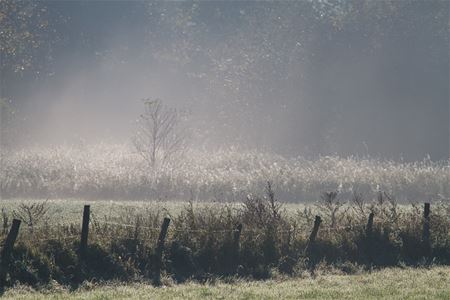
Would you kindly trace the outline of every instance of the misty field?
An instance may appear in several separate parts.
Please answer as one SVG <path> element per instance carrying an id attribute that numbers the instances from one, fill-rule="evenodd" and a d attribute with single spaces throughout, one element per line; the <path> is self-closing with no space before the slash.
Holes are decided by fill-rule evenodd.
<path id="1" fill-rule="evenodd" d="M 293 299 L 304 298 L 337 299 L 450 299 L 450 230 L 449 23 L 450 1 L 437 0 L 169 1 L 98 1 L 0 0 L 0 296 L 9 299 L 144 299 L 148 298 L 189 299 Z"/>
<path id="2" fill-rule="evenodd" d="M 20 151 L 1 151 L 0 192 L 3 199 L 12 198 L 56 198 L 167 200 L 196 200 L 222 202 L 241 202 L 247 194 L 261 191 L 269 180 L 281 201 L 294 203 L 315 202 L 324 191 L 338 190 L 341 195 L 349 196 L 359 192 L 368 198 L 374 198 L 379 191 L 385 191 L 402 203 L 446 200 L 450 198 L 450 168 L 449 161 L 434 162 L 426 159 L 419 162 L 406 163 L 370 158 L 324 156 L 309 160 L 303 157 L 287 158 L 274 154 L 230 148 L 216 151 L 188 151 L 181 159 L 175 160 L 156 172 L 152 172 L 133 147 L 122 145 L 111 145 L 102 144 L 93 146 L 65 146 L 50 148 L 30 148 Z"/>
<path id="3" fill-rule="evenodd" d="M 388 297 L 398 292 L 399 286 L 389 287 L 375 275 L 360 275 L 347 278 L 328 275 L 315 279 L 296 279 L 309 273 L 313 277 L 325 270 L 346 274 L 360 274 L 387 267 L 447 266 L 450 262 L 450 227 L 449 212 L 450 174 L 448 161 L 433 162 L 429 160 L 410 163 L 369 158 L 326 156 L 309 159 L 303 157 L 289 158 L 278 155 L 232 148 L 208 152 L 192 149 L 161 167 L 151 169 L 135 149 L 124 145 L 99 144 L 94 146 L 79 145 L 50 148 L 32 148 L 11 152 L 2 149 L 0 176 L 1 239 L 5 241 L 14 218 L 22 221 L 4 284 L 9 287 L 18 286 L 6 292 L 13 297 L 35 297 L 20 286 L 27 286 L 42 291 L 53 284 L 52 297 L 67 297 L 69 289 L 72 297 L 143 297 L 148 293 L 157 297 L 222 297 L 226 290 L 235 286 L 240 288 L 232 297 L 241 298 L 276 297 L 296 298 L 297 292 L 305 297 L 332 298 Z M 80 239 L 84 204 L 91 204 L 88 242 L 82 251 Z M 431 271 L 404 271 L 407 277 L 415 272 L 421 277 L 448 275 L 448 268 L 439 267 Z M 179 283 L 183 285 L 166 289 L 154 289 L 144 284 L 153 281 L 158 286 L 161 271 L 163 284 Z M 165 245 L 159 247 L 161 224 L 170 218 Z M 247 280 L 273 280 L 280 277 L 287 279 L 270 288 L 270 284 L 247 283 Z M 419 286 L 402 291 L 401 297 L 423 294 Z M 200 283 L 238 281 L 229 287 L 221 283 L 208 288 Z M 431 214 L 424 219 L 423 202 L 431 202 Z M 361 286 L 359 282 L 374 277 L 373 287 Z M 357 281 L 344 291 L 332 286 Z M 101 283 L 112 281 L 127 285 L 112 288 Z M 432 292 L 431 297 L 446 297 L 446 290 Z M 287 285 L 298 285 L 290 292 L 285 291 Z M 83 289 L 87 285 L 94 285 L 94 290 Z M 305 290 L 305 281 L 314 283 Z"/>

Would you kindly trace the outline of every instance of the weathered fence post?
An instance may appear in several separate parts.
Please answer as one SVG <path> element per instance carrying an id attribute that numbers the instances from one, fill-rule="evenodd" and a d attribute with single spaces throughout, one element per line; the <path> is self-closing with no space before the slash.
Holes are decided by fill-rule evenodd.
<path id="1" fill-rule="evenodd" d="M 292 234 L 293 236 L 293 229 L 291 226 L 288 230 L 288 234 L 287 243 L 286 247 L 287 245 L 286 251 L 288 252 L 291 246 L 291 244 L 293 239 Z"/>
<path id="2" fill-rule="evenodd" d="M 312 247 L 313 247 L 318 233 L 319 227 L 322 221 L 320 216 L 316 216 L 315 218 L 314 225 L 313 229 L 310 235 L 307 246 L 305 250 L 305 253 L 309 253 Z"/>
<path id="3" fill-rule="evenodd" d="M 372 211 L 369 215 L 366 230 L 366 250 L 368 257 L 370 263 L 372 263 L 373 257 L 373 226 L 374 214 Z"/>
<path id="4" fill-rule="evenodd" d="M 141 223 L 141 219 L 139 215 L 136 218 L 135 228 L 134 235 L 134 240 L 137 241 L 139 236 L 139 232 Z"/>
<path id="5" fill-rule="evenodd" d="M 371 240 L 373 232 L 373 224 L 374 214 L 372 211 L 369 215 L 369 216 L 366 229 L 366 235 L 369 241 L 370 240 Z"/>
<path id="6" fill-rule="evenodd" d="M 283 242 L 281 249 L 281 252 L 282 256 L 288 255 L 291 246 L 292 234 L 292 227 L 287 230 L 287 234 L 286 238 Z"/>
<path id="7" fill-rule="evenodd" d="M 9 268 L 10 260 L 10 256 L 13 249 L 14 244 L 17 238 L 21 222 L 21 221 L 17 219 L 13 219 L 12 225 L 4 243 L 4 246 L 1 253 L 0 277 L 0 289 L 4 288 L 6 284 L 6 276 Z"/>
<path id="8" fill-rule="evenodd" d="M 314 225 L 313 229 L 309 237 L 309 239 L 306 247 L 304 253 L 304 255 L 308 257 L 307 264 L 309 269 L 314 276 L 314 272 L 317 261 L 318 256 L 314 253 L 315 247 L 315 242 L 318 232 L 320 225 L 322 221 L 320 216 L 316 216 L 315 218 Z"/>
<path id="9" fill-rule="evenodd" d="M 428 256 L 431 254 L 430 233 L 430 203 L 425 203 L 424 206 L 424 211 L 423 228 L 422 239 L 424 247 L 425 255 Z"/>
<path id="10" fill-rule="evenodd" d="M 170 218 L 165 217 L 163 221 L 157 244 L 156 253 L 156 270 L 154 278 L 154 284 L 157 285 L 161 285 L 161 278 L 162 260 L 162 256 L 164 248 L 164 245 L 168 229 L 170 222 Z"/>
<path id="11" fill-rule="evenodd" d="M 90 213 L 90 205 L 85 205 L 84 208 L 83 212 L 82 229 L 81 233 L 80 250 L 80 254 L 83 255 L 86 253 L 87 246 L 88 240 L 89 229 Z"/>
<path id="12" fill-rule="evenodd" d="M 8 230 L 8 216 L 5 209 L 3 208 L 2 207 L 2 211 L 1 211 L 3 219 L 3 232 L 5 235 Z"/>
<path id="13" fill-rule="evenodd" d="M 242 230 L 242 224 L 238 224 L 234 232 L 233 239 L 233 244 L 234 258 L 233 262 L 235 269 L 234 267 L 234 271 L 236 271 L 238 266 L 239 266 L 239 261 L 240 243 L 240 238 Z"/>

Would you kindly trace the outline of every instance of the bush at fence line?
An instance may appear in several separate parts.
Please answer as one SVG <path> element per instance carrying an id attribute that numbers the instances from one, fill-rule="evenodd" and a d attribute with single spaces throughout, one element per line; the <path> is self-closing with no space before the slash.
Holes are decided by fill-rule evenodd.
<path id="1" fill-rule="evenodd" d="M 421 207 L 414 205 L 410 208 L 398 208 L 394 197 L 383 193 L 375 200 L 362 203 L 360 196 L 346 203 L 347 209 L 340 211 L 340 215 L 334 219 L 324 216 L 316 241 L 311 251 L 305 251 L 313 223 L 310 215 L 315 213 L 306 209 L 298 212 L 295 216 L 288 214 L 273 192 L 272 186 L 268 184 L 265 195 L 249 195 L 241 206 L 231 205 L 216 207 L 209 205 L 198 207 L 191 202 L 177 215 L 172 218 L 163 258 L 163 272 L 180 282 L 190 279 L 203 281 L 217 277 L 242 276 L 259 279 L 271 277 L 274 271 L 294 275 L 315 270 L 318 265 L 331 265 L 347 273 L 365 268 L 401 265 L 440 264 L 450 264 L 450 223 L 447 204 L 432 203 L 430 219 L 430 253 L 422 240 L 423 219 Z M 155 248 L 164 214 L 164 210 L 134 210 L 132 214 L 127 210 L 123 215 L 99 217 L 91 214 L 89 245 L 82 260 L 79 255 L 80 228 L 78 224 L 59 226 L 44 225 L 32 229 L 22 226 L 13 255 L 13 263 L 8 279 L 9 284 L 19 282 L 37 286 L 55 280 L 63 284 L 76 285 L 86 280 L 119 280 L 126 281 L 152 278 L 158 266 Z M 367 218 L 370 211 L 375 215 L 371 234 L 367 234 Z M 321 200 L 315 208 L 315 212 L 327 211 L 330 202 Z M 236 244 L 236 232 L 241 233 Z M 238 230 L 238 224 L 242 224 L 242 231 Z"/>
<path id="2" fill-rule="evenodd" d="M 272 181 L 279 197 L 285 201 L 297 202 L 302 201 L 313 201 L 322 191 L 339 189 L 342 194 L 349 196 L 355 191 L 372 194 L 382 189 L 397 196 L 399 201 L 404 202 L 428 199 L 450 199 L 450 161 L 433 162 L 427 159 L 418 162 L 404 163 L 368 158 L 325 156 L 310 160 L 301 157 L 289 159 L 278 155 L 238 149 L 234 148 L 205 152 L 194 150 L 187 152 L 183 160 L 164 167 L 155 174 L 142 162 L 142 158 L 131 148 L 124 145 L 109 145 L 101 144 L 96 146 L 43 148 L 30 148 L 20 151 L 8 152 L 0 148 L 0 159 L 2 163 L 0 170 L 0 193 L 3 198 L 28 197 L 37 198 L 65 198 L 69 197 L 114 199 L 190 199 L 227 201 L 240 199 L 251 191 L 263 188 L 267 180 Z"/>

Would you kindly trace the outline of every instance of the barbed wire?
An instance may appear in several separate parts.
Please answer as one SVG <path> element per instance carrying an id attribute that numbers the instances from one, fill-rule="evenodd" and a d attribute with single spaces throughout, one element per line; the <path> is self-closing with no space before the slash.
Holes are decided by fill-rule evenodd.
<path id="1" fill-rule="evenodd" d="M 114 222 L 106 221 L 100 221 L 96 220 L 92 223 L 96 224 L 100 224 L 109 225 L 118 226 L 136 229 L 137 228 L 142 228 L 150 230 L 159 231 L 160 229 L 161 228 L 145 226 L 140 224 L 130 224 Z"/>
<path id="2" fill-rule="evenodd" d="M 348 231 L 358 229 L 367 229 L 367 224 L 352 224 L 350 225 L 344 225 L 331 227 L 323 227 L 319 228 L 319 233 L 324 231 L 328 233 L 331 232 Z M 372 226 L 373 229 L 386 225 L 386 223 L 380 222 L 374 222 Z"/>
<path id="3" fill-rule="evenodd" d="M 80 235 L 76 234 L 77 235 L 68 235 L 52 237 L 36 237 L 35 235 L 31 235 L 31 233 L 27 233 L 23 234 L 23 233 L 18 237 L 22 237 L 23 238 L 25 234 L 25 236 L 26 238 L 34 242 L 56 241 L 60 241 L 75 240 L 80 238 Z"/>
<path id="4" fill-rule="evenodd" d="M 72 235 L 70 236 L 59 237 L 51 238 L 33 238 L 33 241 L 37 241 L 41 242 L 48 241 L 61 241 L 76 240 L 80 238 L 80 236 L 78 235 Z"/>
<path id="5" fill-rule="evenodd" d="M 255 239 L 259 238 L 263 235 L 269 232 L 280 234 L 288 234 L 293 236 L 302 236 L 307 237 L 311 230 L 302 226 L 301 228 L 296 227 L 292 227 L 288 229 L 282 228 L 270 231 L 270 229 L 264 228 L 247 228 L 244 226 L 241 230 L 241 235 L 246 236 L 249 234 L 255 234 Z M 131 228 L 136 230 L 143 229 L 158 233 L 162 228 L 147 226 L 139 223 L 131 224 L 109 221 L 102 221 L 91 217 L 91 221 L 94 228 L 92 234 L 97 234 L 95 229 L 100 228 L 101 225 L 117 226 L 125 228 Z M 168 229 L 169 233 L 203 233 L 208 234 L 233 233 L 240 231 L 236 228 L 232 229 L 201 229 L 179 228 L 173 226 Z M 366 229 L 368 224 L 349 224 L 351 225 L 327 226 L 320 226 L 318 234 L 323 233 L 328 234 L 334 232 L 355 230 L 356 229 Z M 36 226 L 20 226 L 21 237 L 23 234 L 24 230 L 28 229 L 25 234 L 32 234 L 41 229 L 48 229 L 50 234 L 55 226 L 48 223 Z M 29 237 L 31 240 L 36 241 L 67 240 L 74 239 L 79 237 L 79 233 L 77 234 L 68 235 L 52 238 L 41 238 Z M 142 232 L 135 232 L 130 239 L 142 239 Z M 73 229 L 73 224 L 58 224 L 56 225 L 66 229 Z M 385 225 L 383 222 L 373 222 L 373 228 Z"/>
<path id="6" fill-rule="evenodd" d="M 195 233 L 193 232 L 200 233 L 231 233 L 239 231 L 238 229 L 202 229 L 176 228 L 172 227 L 168 229 L 171 232 L 176 232 Z M 158 227 L 153 227 L 145 226 L 138 224 L 130 224 L 114 222 L 106 221 L 95 221 L 95 223 L 109 225 L 125 227 L 136 229 L 137 228 L 142 228 L 150 230 L 159 231 L 162 229 Z M 265 229 L 245 229 L 245 226 L 240 233 L 249 233 L 253 232 L 258 233 L 265 231 Z M 291 229 L 286 230 L 275 230 L 276 233 L 288 233 L 294 231 Z"/>

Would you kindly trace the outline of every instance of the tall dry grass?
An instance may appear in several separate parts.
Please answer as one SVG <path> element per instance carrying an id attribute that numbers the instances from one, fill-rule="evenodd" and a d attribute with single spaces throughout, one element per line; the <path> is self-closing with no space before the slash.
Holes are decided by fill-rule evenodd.
<path id="1" fill-rule="evenodd" d="M 349 196 L 356 192 L 372 196 L 381 190 L 397 196 L 398 202 L 441 200 L 450 198 L 450 161 L 433 162 L 427 159 L 418 162 L 404 163 L 366 158 L 325 156 L 310 160 L 301 157 L 289 159 L 278 155 L 251 151 L 242 151 L 232 148 L 211 152 L 189 151 L 182 160 L 177 160 L 154 173 L 132 148 L 122 145 L 112 145 L 100 144 L 92 147 L 82 146 L 75 147 L 35 148 L 12 152 L 1 151 L 0 186 L 0 194 L 3 199 L 20 197 L 35 198 L 81 198 L 104 199 L 180 199 L 230 201 L 240 201 L 249 192 L 263 189 L 267 181 L 271 181 L 280 200 L 294 202 L 311 202 L 318 198 L 324 190 L 339 190 L 341 194 Z"/>

